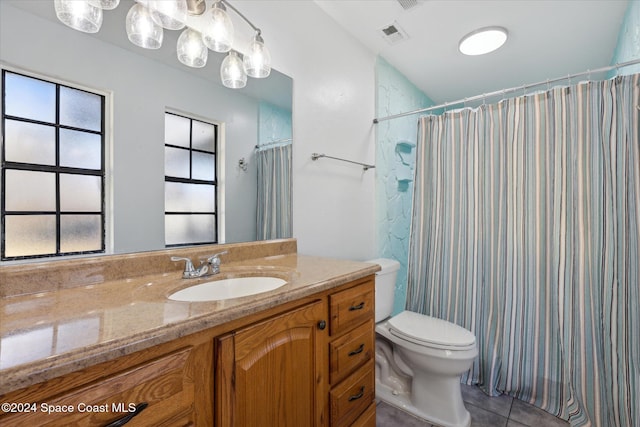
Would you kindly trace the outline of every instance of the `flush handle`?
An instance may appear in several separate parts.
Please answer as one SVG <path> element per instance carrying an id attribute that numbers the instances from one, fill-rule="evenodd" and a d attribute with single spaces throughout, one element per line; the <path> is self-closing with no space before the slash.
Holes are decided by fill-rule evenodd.
<path id="1" fill-rule="evenodd" d="M 357 400 L 363 397 L 364 393 L 365 386 L 361 386 L 360 391 L 359 393 L 351 396 L 348 399 L 349 402 L 356 400 Z"/>
<path id="2" fill-rule="evenodd" d="M 354 311 L 363 309 L 365 305 L 365 302 L 361 302 L 360 304 L 354 306 L 350 306 L 349 309 L 349 311 Z"/>
<path id="3" fill-rule="evenodd" d="M 320 320 L 322 321 L 319 321 L 317 325 L 320 330 L 324 330 L 326 327 L 326 321 L 324 320 Z"/>
<path id="4" fill-rule="evenodd" d="M 348 353 L 348 356 L 354 356 L 363 352 L 365 345 L 363 342 L 357 349 L 352 351 Z"/>

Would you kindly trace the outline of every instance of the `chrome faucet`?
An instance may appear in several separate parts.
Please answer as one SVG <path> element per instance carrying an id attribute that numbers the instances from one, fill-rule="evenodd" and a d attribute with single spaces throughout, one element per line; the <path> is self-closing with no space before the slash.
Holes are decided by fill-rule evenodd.
<path id="1" fill-rule="evenodd" d="M 220 255 L 226 254 L 228 251 L 224 250 L 226 251 L 223 251 L 207 257 L 206 261 L 210 268 L 210 275 L 219 274 L 220 270 L 220 263 L 221 265 Z"/>
<path id="2" fill-rule="evenodd" d="M 183 278 L 187 279 L 203 277 L 211 275 L 219 274 L 221 261 L 219 256 L 227 253 L 227 250 L 210 256 L 206 257 L 206 261 L 202 260 L 200 266 L 196 268 L 191 260 L 191 259 L 183 257 L 171 257 L 171 261 L 185 261 L 185 268 L 183 272 Z"/>

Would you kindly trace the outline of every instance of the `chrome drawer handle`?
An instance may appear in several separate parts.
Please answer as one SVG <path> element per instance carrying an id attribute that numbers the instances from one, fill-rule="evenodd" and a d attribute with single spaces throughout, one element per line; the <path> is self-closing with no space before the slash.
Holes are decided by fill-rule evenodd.
<path id="1" fill-rule="evenodd" d="M 354 356 L 363 352 L 365 345 L 363 342 L 357 349 L 352 351 L 348 353 L 348 356 Z"/>
<path id="2" fill-rule="evenodd" d="M 351 306 L 349 307 L 349 311 L 353 311 L 360 310 L 364 308 L 365 304 L 366 303 L 362 302 L 361 303 L 355 306 Z"/>
<path id="3" fill-rule="evenodd" d="M 364 393 L 365 386 L 361 386 L 360 391 L 358 394 L 350 396 L 348 399 L 349 402 L 356 400 L 357 400 L 363 397 Z"/>

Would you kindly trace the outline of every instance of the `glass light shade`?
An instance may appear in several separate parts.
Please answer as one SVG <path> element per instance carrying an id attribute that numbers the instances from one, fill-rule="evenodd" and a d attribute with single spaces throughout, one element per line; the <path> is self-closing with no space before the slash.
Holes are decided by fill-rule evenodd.
<path id="1" fill-rule="evenodd" d="M 104 10 L 111 10 L 116 8 L 119 4 L 120 0 L 89 0 L 90 4 L 96 7 L 99 7 Z"/>
<path id="2" fill-rule="evenodd" d="M 271 69 L 271 59 L 270 52 L 264 44 L 263 38 L 259 35 L 256 35 L 250 44 L 248 53 L 244 57 L 244 66 L 246 74 L 251 77 L 258 78 L 265 78 L 269 76 Z"/>
<path id="3" fill-rule="evenodd" d="M 221 67 L 221 79 L 224 86 L 230 88 L 236 89 L 246 87 L 247 76 L 244 70 L 243 62 L 234 50 L 229 52 L 229 53 L 223 61 Z"/>
<path id="4" fill-rule="evenodd" d="M 231 48 L 233 41 L 234 30 L 232 21 L 227 13 L 224 5 L 219 2 L 215 2 L 211 10 L 212 21 L 206 26 L 202 34 L 203 40 L 206 46 L 210 49 L 214 51 L 223 53 L 228 52 Z"/>
<path id="5" fill-rule="evenodd" d="M 501 47 L 506 41 L 507 37 L 507 33 L 506 29 L 499 27 L 487 27 L 472 32 L 463 37 L 459 44 L 459 48 L 460 52 L 466 55 L 480 55 L 489 53 Z"/>
<path id="6" fill-rule="evenodd" d="M 102 8 L 92 5 L 88 0 L 55 0 L 54 4 L 56 15 L 61 22 L 70 27 L 76 30 L 88 33 L 94 33 L 98 32 L 101 26 L 103 18 Z"/>
<path id="7" fill-rule="evenodd" d="M 157 49 L 161 47 L 163 38 L 163 28 L 154 21 L 151 11 L 141 4 L 135 4 L 129 11 L 126 18 L 126 29 L 129 40 L 136 45 L 148 49 Z"/>
<path id="8" fill-rule="evenodd" d="M 195 16 L 199 16 L 203 14 L 206 10 L 206 4 L 205 0 L 186 0 L 187 6 L 187 13 L 190 15 Z"/>
<path id="9" fill-rule="evenodd" d="M 174 30 L 179 30 L 185 27 L 185 25 L 187 14 L 187 5 L 186 0 L 148 0 L 148 7 L 154 11 L 153 17 L 159 25 L 167 29 Z"/>
<path id="10" fill-rule="evenodd" d="M 200 68 L 206 65 L 208 54 L 208 50 L 203 41 L 200 33 L 192 29 L 188 28 L 183 31 L 178 40 L 177 45 L 177 55 L 180 62 L 188 66 L 196 68 Z"/>

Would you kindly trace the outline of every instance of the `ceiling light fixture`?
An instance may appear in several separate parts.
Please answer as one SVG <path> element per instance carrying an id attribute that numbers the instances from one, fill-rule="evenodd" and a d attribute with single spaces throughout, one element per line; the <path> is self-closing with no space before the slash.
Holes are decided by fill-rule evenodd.
<path id="1" fill-rule="evenodd" d="M 201 34 L 190 28 L 188 28 L 183 31 L 178 40 L 177 49 L 178 58 L 182 64 L 195 68 L 201 68 L 205 66 L 208 58 L 208 50 L 202 39 Z"/>
<path id="2" fill-rule="evenodd" d="M 215 52 L 224 53 L 228 52 L 231 48 L 233 42 L 234 30 L 233 24 L 227 12 L 224 4 L 220 0 L 213 3 L 211 10 L 211 20 L 202 35 L 203 40 L 207 47 Z"/>
<path id="3" fill-rule="evenodd" d="M 201 68 L 206 65 L 209 49 L 217 52 L 228 53 L 221 66 L 220 72 L 223 85 L 232 88 L 241 88 L 246 85 L 247 77 L 264 78 L 270 76 L 271 66 L 271 57 L 258 28 L 226 0 L 215 0 L 211 6 L 211 19 L 207 21 L 204 28 L 189 25 L 189 16 L 202 15 L 206 10 L 205 0 L 137 0 L 127 14 L 126 29 L 129 40 L 136 45 L 148 49 L 157 49 L 161 47 L 163 38 L 163 29 L 178 30 L 187 27 L 179 37 L 177 47 L 178 60 L 189 67 Z M 63 23 L 76 30 L 91 33 L 99 31 L 102 21 L 102 11 L 116 8 L 120 0 L 54 0 L 56 15 Z M 255 31 L 247 53 L 242 55 L 232 49 L 233 41 L 233 23 L 227 12 L 227 8 L 231 9 Z"/>
<path id="4" fill-rule="evenodd" d="M 102 8 L 91 3 L 94 2 L 87 0 L 54 0 L 54 6 L 56 15 L 61 22 L 70 27 L 81 32 L 92 33 L 98 32 L 101 26 L 103 18 Z"/>
<path id="5" fill-rule="evenodd" d="M 471 56 L 486 54 L 496 50 L 502 46 L 507 41 L 507 29 L 500 27 L 494 26 L 492 27 L 487 27 L 476 30 L 464 36 L 459 43 L 459 51 L 466 55 L 473 55 Z"/>
<path id="6" fill-rule="evenodd" d="M 160 49 L 163 39 L 163 27 L 156 22 L 153 18 L 150 10 L 141 4 L 135 4 L 128 12 L 126 18 L 126 30 L 129 41 L 140 47 L 148 49 Z"/>

